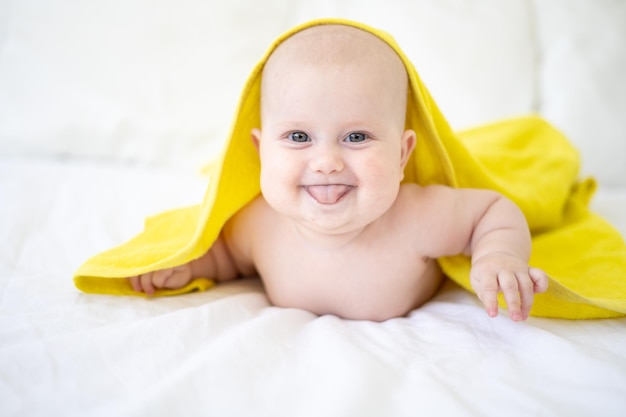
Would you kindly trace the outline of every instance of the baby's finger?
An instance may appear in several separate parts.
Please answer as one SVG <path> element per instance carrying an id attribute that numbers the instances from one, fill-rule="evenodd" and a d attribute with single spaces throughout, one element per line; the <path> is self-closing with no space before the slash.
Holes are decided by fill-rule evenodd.
<path id="1" fill-rule="evenodd" d="M 167 281 L 166 288 L 175 289 L 180 288 L 187 284 L 189 280 L 189 276 L 187 273 L 186 269 L 182 267 L 178 267 L 173 269 L 171 275 Z"/>
<path id="2" fill-rule="evenodd" d="M 486 310 L 488 315 L 491 317 L 496 317 L 498 314 L 498 302 L 497 298 L 498 292 L 498 282 L 496 276 L 490 276 L 488 277 L 482 277 L 479 282 L 480 288 L 478 295 Z"/>
<path id="3" fill-rule="evenodd" d="M 519 293 L 521 305 L 521 310 L 522 320 L 526 320 L 528 318 L 534 299 L 534 287 L 533 282 L 529 275 L 525 274 L 521 274 L 517 276 L 518 282 Z"/>
<path id="4" fill-rule="evenodd" d="M 172 275 L 173 270 L 171 269 L 166 269 L 164 270 L 160 270 L 153 273 L 153 277 L 152 281 L 153 285 L 157 288 L 165 288 L 168 280 Z"/>
<path id="5" fill-rule="evenodd" d="M 548 276 L 542 269 L 530 267 L 529 270 L 529 275 L 533 283 L 534 287 L 533 289 L 534 293 L 542 293 L 547 291 L 548 287 Z"/>
<path id="6" fill-rule="evenodd" d="M 499 272 L 498 281 L 506 302 L 510 318 L 515 321 L 522 320 L 521 303 L 518 282 L 514 273 L 509 271 Z"/>
<path id="7" fill-rule="evenodd" d="M 134 291 L 138 292 L 142 292 L 142 289 L 140 283 L 139 276 L 131 276 L 133 277 L 129 277 L 128 279 Z"/>
<path id="8" fill-rule="evenodd" d="M 140 278 L 141 286 L 146 294 L 150 296 L 154 294 L 155 290 L 155 289 L 152 282 L 152 273 L 146 273 L 148 274 L 144 274 L 140 275 Z"/>

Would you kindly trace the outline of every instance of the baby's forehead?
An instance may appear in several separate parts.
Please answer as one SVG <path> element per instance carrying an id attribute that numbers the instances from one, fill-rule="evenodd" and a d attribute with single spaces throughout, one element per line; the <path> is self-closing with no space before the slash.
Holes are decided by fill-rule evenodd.
<path id="1" fill-rule="evenodd" d="M 265 70 L 270 71 L 277 71 L 297 65 L 307 64 L 320 65 L 371 65 L 381 68 L 387 68 L 400 74 L 406 74 L 406 70 L 401 60 L 393 49 L 385 42 L 376 36 L 366 31 L 351 26 L 332 24 L 334 25 L 321 25 L 308 28 L 291 36 L 278 46 L 268 59 Z"/>
<path id="2" fill-rule="evenodd" d="M 408 75 L 405 65 L 394 49 L 383 40 L 365 30 L 343 25 L 321 25 L 309 28 L 295 34 L 279 45 L 268 59 L 263 70 L 261 86 L 261 118 L 266 119 L 274 109 L 276 104 L 282 101 L 284 92 L 293 90 L 293 83 L 310 82 L 304 76 L 330 83 L 329 93 L 341 93 L 332 80 L 344 80 L 345 73 L 356 82 L 350 85 L 359 85 L 391 114 L 397 115 L 398 123 L 404 125 L 408 90 Z"/>

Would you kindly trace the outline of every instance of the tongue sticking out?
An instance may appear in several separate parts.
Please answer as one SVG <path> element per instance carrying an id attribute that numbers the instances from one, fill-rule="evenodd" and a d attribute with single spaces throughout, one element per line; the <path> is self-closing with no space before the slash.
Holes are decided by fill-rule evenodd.
<path id="1" fill-rule="evenodd" d="M 305 187 L 307 191 L 315 200 L 321 204 L 332 204 L 336 203 L 345 195 L 349 192 L 352 187 L 347 185 L 339 184 L 331 184 L 329 185 L 313 185 Z"/>

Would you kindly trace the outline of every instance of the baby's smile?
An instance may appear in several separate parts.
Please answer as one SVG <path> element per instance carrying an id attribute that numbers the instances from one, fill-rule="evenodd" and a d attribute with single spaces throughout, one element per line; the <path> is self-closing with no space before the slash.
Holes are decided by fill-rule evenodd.
<path id="1" fill-rule="evenodd" d="M 355 187 L 345 184 L 317 184 L 315 185 L 306 185 L 302 187 L 310 196 L 320 204 L 329 205 L 336 204 Z"/>

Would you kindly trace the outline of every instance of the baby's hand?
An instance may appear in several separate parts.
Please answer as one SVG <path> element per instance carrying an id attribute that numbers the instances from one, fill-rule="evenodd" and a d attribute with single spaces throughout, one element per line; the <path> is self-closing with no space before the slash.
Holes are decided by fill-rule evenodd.
<path id="1" fill-rule="evenodd" d="M 474 290 L 485 307 L 489 316 L 494 317 L 498 315 L 498 307 L 497 298 L 498 292 L 502 291 L 508 308 L 510 318 L 515 321 L 527 320 L 533 302 L 534 294 L 545 292 L 548 286 L 548 278 L 546 273 L 540 269 L 529 267 L 525 261 L 510 255 L 500 253 L 488 254 L 473 262 L 470 274 L 470 281 Z"/>
<path id="2" fill-rule="evenodd" d="M 173 268 L 160 270 L 128 278 L 134 291 L 143 292 L 150 296 L 154 294 L 156 289 L 166 288 L 169 289 L 175 289 L 183 287 L 191 281 L 192 277 L 192 272 L 190 264 L 187 264 Z"/>

